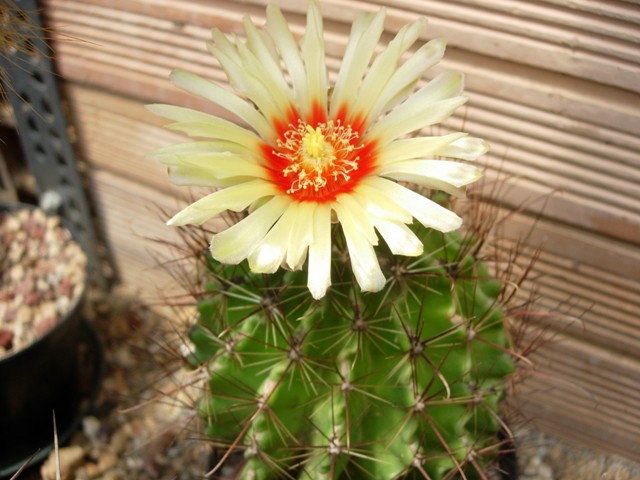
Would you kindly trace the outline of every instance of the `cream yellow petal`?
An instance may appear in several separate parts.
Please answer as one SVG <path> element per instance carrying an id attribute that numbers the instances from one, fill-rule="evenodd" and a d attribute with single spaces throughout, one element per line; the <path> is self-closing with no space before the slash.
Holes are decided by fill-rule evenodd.
<path id="1" fill-rule="evenodd" d="M 392 77 L 386 84 L 383 89 L 371 104 L 369 116 L 372 119 L 376 119 L 409 96 L 417 83 L 427 70 L 436 64 L 442 57 L 444 53 L 446 45 L 445 41 L 441 39 L 434 39 L 421 47 L 404 63 L 395 70 Z"/>
<path id="2" fill-rule="evenodd" d="M 353 222 L 353 217 L 347 214 L 347 210 L 342 208 L 336 210 L 337 217 L 344 233 L 346 241 L 353 272 L 359 286 L 364 291 L 376 292 L 383 288 L 386 281 L 381 269 L 373 246 L 367 237 L 362 233 L 360 228 Z"/>
<path id="3" fill-rule="evenodd" d="M 277 220 L 283 214 L 290 202 L 284 196 L 275 196 L 242 220 L 224 231 L 213 236 L 210 247 L 213 258 L 223 263 L 230 264 L 237 264 L 246 259 L 264 238 Z"/>
<path id="4" fill-rule="evenodd" d="M 271 183 L 260 180 L 249 181 L 241 184 L 220 190 L 206 196 L 185 208 L 167 222 L 168 225 L 177 226 L 189 224 L 201 224 L 226 210 L 241 211 L 245 209 L 252 203 L 261 198 L 273 195 L 277 193 L 276 189 Z"/>
<path id="5" fill-rule="evenodd" d="M 405 226 L 413 221 L 412 215 L 375 189 L 365 183 L 358 186 L 357 191 L 353 192 L 352 197 L 364 208 L 371 223 L 384 239 L 392 253 L 414 256 L 422 252 L 422 242 Z"/>
<path id="6" fill-rule="evenodd" d="M 307 249 L 314 239 L 314 219 L 317 206 L 316 202 L 302 202 L 296 204 L 296 217 L 292 220 L 293 224 L 288 241 L 288 246 L 286 259 L 286 263 L 291 269 L 296 270 L 301 269 L 305 260 Z"/>
<path id="7" fill-rule="evenodd" d="M 459 107 L 466 102 L 466 97 L 459 96 L 463 85 L 463 78 L 461 74 L 446 72 L 439 75 L 372 126 L 367 133 L 367 138 L 376 139 L 381 146 L 385 146 L 389 142 L 411 132 L 442 121 L 446 119 Z"/>
<path id="8" fill-rule="evenodd" d="M 319 299 L 324 297 L 328 288 L 331 284 L 331 216 L 332 212 L 330 206 L 326 204 L 318 204 L 314 210 L 312 219 L 313 223 L 313 241 L 309 247 L 308 278 L 307 284 L 311 294 L 314 299 Z"/>
<path id="9" fill-rule="evenodd" d="M 370 217 L 367 212 L 356 200 L 353 194 L 340 194 L 336 199 L 332 206 L 340 218 L 347 220 L 373 245 L 378 245 L 378 239 L 373 226 L 370 221 Z"/>
<path id="10" fill-rule="evenodd" d="M 438 155 L 472 161 L 485 154 L 489 151 L 489 144 L 481 138 L 466 136 L 438 149 L 436 153 Z"/>
<path id="11" fill-rule="evenodd" d="M 287 252 L 288 242 L 292 229 L 294 228 L 298 205 L 291 201 L 282 215 L 255 248 L 248 257 L 248 261 L 251 271 L 258 273 L 273 273 L 283 264 Z M 251 215 L 259 214 L 259 209 Z"/>
<path id="12" fill-rule="evenodd" d="M 481 170 L 475 166 L 463 163 L 440 160 L 412 160 L 410 161 L 396 162 L 385 166 L 378 171 L 378 175 L 391 178 L 402 181 L 408 181 L 431 188 L 430 181 L 442 182 L 455 187 L 462 187 L 478 180 L 482 175 Z"/>
<path id="13" fill-rule="evenodd" d="M 273 82 L 276 88 L 280 89 L 281 91 L 286 92 L 289 97 L 290 103 L 294 101 L 290 88 L 283 73 L 278 55 L 272 40 L 266 35 L 262 34 L 248 16 L 243 17 L 243 23 L 247 37 L 247 46 L 266 70 L 266 75 L 269 82 Z"/>
<path id="14" fill-rule="evenodd" d="M 267 5 L 267 17 L 266 28 L 270 36 L 286 67 L 292 82 L 297 106 L 304 111 L 310 107 L 310 100 L 306 76 L 305 66 L 301 57 L 299 47 L 288 26 L 287 22 L 279 8 L 273 5 Z"/>
<path id="15" fill-rule="evenodd" d="M 369 177 L 364 181 L 373 188 L 377 189 L 380 193 L 395 202 L 400 206 L 407 209 L 416 219 L 426 227 L 433 228 L 442 232 L 454 231 L 462 225 L 462 219 L 449 210 L 417 193 L 390 180 L 378 177 Z"/>
<path id="16" fill-rule="evenodd" d="M 372 221 L 376 228 L 387 244 L 392 253 L 396 255 L 415 256 L 420 255 L 423 251 L 423 245 L 419 238 L 404 223 L 391 221 L 383 219 L 377 218 Z"/>
<path id="17" fill-rule="evenodd" d="M 372 187 L 365 182 L 361 182 L 354 191 L 354 197 L 366 211 L 367 215 L 392 221 L 401 222 L 407 224 L 413 222 L 413 216 L 405 209 L 401 207 L 395 202 L 384 195 L 381 195 L 379 190 Z"/>
<path id="18" fill-rule="evenodd" d="M 147 154 L 149 156 L 157 159 L 163 163 L 179 156 L 196 155 L 218 152 L 227 152 L 231 151 L 247 153 L 247 149 L 240 145 L 226 141 L 195 141 L 192 142 L 176 144 L 158 149 Z"/>
<path id="19" fill-rule="evenodd" d="M 274 130 L 271 124 L 251 105 L 236 95 L 214 83 L 208 81 L 194 74 L 180 70 L 177 70 L 171 73 L 171 80 L 177 87 L 196 95 L 200 96 L 218 105 L 228 111 L 236 115 L 254 129 L 261 138 L 272 138 Z"/>
<path id="20" fill-rule="evenodd" d="M 305 67 L 307 84 L 307 90 L 310 102 L 317 101 L 323 106 L 327 105 L 328 82 L 327 73 L 325 62 L 325 54 L 322 18 L 319 2 L 315 0 L 310 0 L 308 6 L 306 30 L 301 42 L 301 52 Z M 305 116 L 311 113 L 305 105 L 306 109 L 302 112 Z"/>
<path id="21" fill-rule="evenodd" d="M 373 105 L 372 99 L 378 99 L 396 70 L 399 62 L 402 56 L 407 50 L 416 41 L 426 25 L 426 20 L 422 18 L 417 21 L 403 27 L 396 36 L 380 54 L 375 59 L 367 72 L 357 93 L 357 97 L 354 99 L 352 108 L 366 117 Z"/>
<path id="22" fill-rule="evenodd" d="M 178 186 L 191 186 L 219 188 L 226 187 L 246 182 L 246 178 L 231 177 L 219 178 L 211 170 L 207 168 L 189 165 L 182 165 L 178 166 L 170 166 L 168 169 L 169 178 L 172 183 Z"/>
<path id="23" fill-rule="evenodd" d="M 410 174 L 396 174 L 394 175 L 387 175 L 385 178 L 393 179 L 394 180 L 423 187 L 432 190 L 445 192 L 450 195 L 457 198 L 466 198 L 466 191 L 465 187 L 456 187 L 446 182 L 436 179 Z"/>
<path id="24" fill-rule="evenodd" d="M 185 155 L 177 155 L 163 158 L 162 162 L 167 165 L 176 167 L 206 169 L 216 178 L 221 179 L 238 176 L 260 178 L 267 180 L 272 179 L 267 170 L 253 161 L 251 157 L 236 154 L 228 152 L 216 152 Z"/>
<path id="25" fill-rule="evenodd" d="M 207 114 L 190 109 L 176 106 L 161 104 L 146 105 L 146 108 L 155 114 L 175 121 L 176 122 L 165 126 L 165 128 L 184 132 L 188 135 L 195 137 L 206 137 L 230 142 L 241 146 L 246 149 L 257 150 L 257 146 L 260 139 L 255 133 L 231 122 L 213 115 Z"/>
<path id="26" fill-rule="evenodd" d="M 378 155 L 378 164 L 385 166 L 390 163 L 400 161 L 415 159 L 421 159 L 438 155 L 448 146 L 452 143 L 466 135 L 467 134 L 458 132 L 440 136 L 407 138 L 394 141 L 380 149 Z"/>
<path id="27" fill-rule="evenodd" d="M 330 116 L 335 116 L 336 112 L 345 105 L 350 104 L 356 96 L 363 76 L 369 64 L 384 28 L 385 9 L 382 9 L 375 14 L 369 13 L 361 13 L 354 19 L 346 50 L 335 82 L 331 100 Z"/>
<path id="28" fill-rule="evenodd" d="M 402 110 L 395 109 L 375 125 L 366 135 L 366 139 L 376 139 L 379 143 L 380 147 L 384 147 L 388 143 L 403 136 L 428 126 L 440 123 L 448 118 L 452 113 L 466 102 L 468 98 L 459 96 L 434 102 L 426 106 L 418 102 L 413 103 L 409 99 Z"/>
<path id="29" fill-rule="evenodd" d="M 268 71 L 256 56 L 238 39 L 235 46 L 219 30 L 213 29 L 212 34 L 213 42 L 207 42 L 208 49 L 218 60 L 223 68 L 232 88 L 253 102 L 267 119 L 279 118 L 285 119 L 292 101 L 289 88 L 272 80 Z"/>

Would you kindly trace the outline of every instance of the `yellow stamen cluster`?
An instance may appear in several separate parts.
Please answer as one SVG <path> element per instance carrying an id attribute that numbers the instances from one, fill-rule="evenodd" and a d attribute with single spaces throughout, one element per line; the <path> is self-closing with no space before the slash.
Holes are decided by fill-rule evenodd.
<path id="1" fill-rule="evenodd" d="M 313 127 L 300 119 L 297 126 L 291 125 L 288 131 L 284 135 L 284 140 L 277 140 L 278 151 L 274 152 L 278 156 L 287 160 L 289 164 L 283 171 L 283 177 L 293 176 L 292 184 L 286 193 L 291 194 L 312 187 L 316 193 L 326 186 L 329 179 L 346 181 L 350 179 L 349 173 L 357 169 L 359 157 L 352 155 L 353 151 L 362 146 L 354 146 L 358 138 L 358 133 L 353 131 L 349 125 L 345 126 L 338 121 L 329 120 L 325 123 L 320 123 Z"/>

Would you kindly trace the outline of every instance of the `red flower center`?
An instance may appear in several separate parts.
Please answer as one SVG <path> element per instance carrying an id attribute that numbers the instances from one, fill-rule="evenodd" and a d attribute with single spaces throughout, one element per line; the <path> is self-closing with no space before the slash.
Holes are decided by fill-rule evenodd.
<path id="1" fill-rule="evenodd" d="M 277 185 L 287 194 L 299 201 L 315 201 L 320 202 L 333 201 L 338 194 L 351 191 L 362 177 L 368 174 L 372 169 L 372 146 L 361 143 L 360 133 L 349 125 L 345 125 L 340 119 L 314 122 L 309 122 L 299 119 L 295 125 L 291 123 L 282 132 L 280 138 L 276 140 L 276 148 L 271 147 L 269 152 L 265 151 L 269 160 L 271 173 Z"/>
<path id="2" fill-rule="evenodd" d="M 333 191 L 337 186 L 347 183 L 351 178 L 350 173 L 358 169 L 359 156 L 355 152 L 363 147 L 357 145 L 358 133 L 352 131 L 351 127 L 330 121 L 318 124 L 314 127 L 300 120 L 296 128 L 292 127 L 284 133 L 284 140 L 277 140 L 278 149 L 275 154 L 288 162 L 282 173 L 283 177 L 292 181 L 286 194 L 296 194 L 308 189 L 315 194 L 328 187 Z"/>

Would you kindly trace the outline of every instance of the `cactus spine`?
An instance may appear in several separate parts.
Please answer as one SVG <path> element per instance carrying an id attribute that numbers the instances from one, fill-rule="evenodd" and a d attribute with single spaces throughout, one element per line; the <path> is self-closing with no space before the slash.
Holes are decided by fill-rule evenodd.
<path id="1" fill-rule="evenodd" d="M 496 435 L 501 426 L 497 406 L 504 393 L 505 380 L 514 368 L 501 298 L 502 284 L 488 273 L 487 265 L 474 256 L 474 240 L 455 233 L 444 234 L 412 225 L 426 246 L 422 256 L 410 258 L 379 252 L 379 258 L 389 281 L 379 293 L 360 293 L 346 257 L 346 247 L 338 229 L 333 230 L 334 245 L 332 265 L 333 284 L 326 297 L 317 302 L 308 295 L 305 271 L 281 271 L 272 275 L 252 274 L 246 265 L 231 266 L 209 261 L 205 292 L 197 296 L 199 317 L 189 335 L 194 347 L 189 359 L 191 366 L 205 369 L 209 376 L 208 388 L 200 402 L 199 413 L 214 444 L 226 451 L 242 451 L 246 460 L 239 478 L 257 480 L 287 478 L 314 479 L 479 478 L 501 448 Z"/>

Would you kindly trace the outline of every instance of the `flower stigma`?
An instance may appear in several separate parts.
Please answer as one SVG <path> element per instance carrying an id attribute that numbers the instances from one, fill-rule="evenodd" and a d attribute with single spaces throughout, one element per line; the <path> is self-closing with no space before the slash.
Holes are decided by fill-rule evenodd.
<path id="1" fill-rule="evenodd" d="M 358 133 L 353 131 L 350 125 L 344 125 L 338 120 L 319 123 L 315 127 L 299 119 L 297 126 L 290 124 L 282 139 L 277 140 L 278 151 L 272 152 L 288 162 L 282 172 L 283 177 L 291 182 L 286 194 L 300 197 L 307 197 L 303 193 L 326 194 L 330 196 L 337 188 L 342 187 L 352 179 L 350 173 L 358 169 L 359 156 L 354 153 L 364 146 L 357 144 L 359 137 Z"/>
<path id="2" fill-rule="evenodd" d="M 307 132 L 302 139 L 304 160 L 319 163 L 324 161 L 327 157 L 331 160 L 335 158 L 333 154 L 333 149 L 331 145 L 327 143 L 320 127 L 316 127 L 315 131 L 309 124 L 306 127 Z"/>

